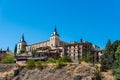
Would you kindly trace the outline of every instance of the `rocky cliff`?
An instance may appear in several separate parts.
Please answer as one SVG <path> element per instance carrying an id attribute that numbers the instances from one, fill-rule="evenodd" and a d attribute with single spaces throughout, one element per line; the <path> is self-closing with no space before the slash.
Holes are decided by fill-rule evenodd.
<path id="1" fill-rule="evenodd" d="M 64 67 L 60 69 L 56 69 L 56 66 L 55 65 L 51 65 L 47 66 L 43 69 L 42 70 L 34 69 L 29 69 L 22 67 L 18 67 L 17 65 L 18 69 L 14 69 L 11 74 L 7 75 L 3 78 L 2 76 L 0 80 L 96 80 L 93 73 L 97 70 L 96 69 L 93 65 L 85 63 L 81 63 L 83 64 L 68 64 Z M 14 74 L 13 72 L 14 70 Z"/>

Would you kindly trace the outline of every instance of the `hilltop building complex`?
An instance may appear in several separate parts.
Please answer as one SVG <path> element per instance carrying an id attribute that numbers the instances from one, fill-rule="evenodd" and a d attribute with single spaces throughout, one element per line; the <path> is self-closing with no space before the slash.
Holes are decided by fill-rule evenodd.
<path id="1" fill-rule="evenodd" d="M 32 57 L 33 58 L 36 60 L 41 59 L 45 59 L 43 60 L 50 58 L 54 58 L 56 59 L 65 55 L 69 55 L 72 59 L 73 61 L 77 61 L 79 59 L 77 58 L 82 58 L 84 56 L 88 53 L 89 53 L 89 52 L 93 54 L 93 58 L 95 58 L 95 61 L 99 61 L 99 55 L 98 57 L 100 50 L 100 48 L 96 46 L 95 47 L 92 43 L 88 42 L 83 42 L 82 38 L 81 37 L 80 42 L 75 42 L 69 43 L 65 42 L 60 39 L 60 35 L 57 32 L 56 25 L 54 31 L 50 36 L 50 39 L 45 41 L 29 45 L 26 42 L 24 38 L 24 34 L 22 37 L 20 41 L 19 43 L 18 41 L 17 49 L 17 53 L 16 58 L 18 61 L 21 60 L 26 60 Z M 21 52 L 25 52 L 27 54 L 25 55 L 26 54 L 21 54 Z"/>

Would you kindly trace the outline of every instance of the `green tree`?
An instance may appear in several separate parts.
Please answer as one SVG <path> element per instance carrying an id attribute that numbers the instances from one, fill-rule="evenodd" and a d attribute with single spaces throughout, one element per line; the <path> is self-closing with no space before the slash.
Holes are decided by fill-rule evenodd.
<path id="1" fill-rule="evenodd" d="M 114 51 L 114 56 L 113 57 L 115 61 L 115 52 L 116 52 L 118 47 L 120 44 L 120 40 L 117 40 L 113 42 L 112 47 Z"/>
<path id="2" fill-rule="evenodd" d="M 115 53 L 115 59 L 114 68 L 114 72 L 116 80 L 120 79 L 120 45 L 119 45 L 116 52 Z"/>
<path id="3" fill-rule="evenodd" d="M 29 59 L 26 64 L 27 68 L 34 68 L 35 67 L 35 63 L 34 59 Z"/>
<path id="4" fill-rule="evenodd" d="M 113 60 L 114 55 L 114 52 L 112 47 L 111 42 L 109 39 L 108 41 L 105 48 L 103 52 L 103 55 L 101 57 L 101 70 L 103 71 L 113 68 L 114 58 Z"/>
<path id="5" fill-rule="evenodd" d="M 18 54 L 17 53 L 17 45 L 16 43 L 14 50 L 14 55 Z"/>
<path id="6" fill-rule="evenodd" d="M 120 44 L 120 40 L 115 40 L 117 41 L 114 41 L 112 45 L 114 52 L 116 52 L 118 47 Z"/>
<path id="7" fill-rule="evenodd" d="M 15 63 L 14 62 L 14 57 L 12 56 L 7 56 L 3 57 L 2 63 L 5 64 Z"/>

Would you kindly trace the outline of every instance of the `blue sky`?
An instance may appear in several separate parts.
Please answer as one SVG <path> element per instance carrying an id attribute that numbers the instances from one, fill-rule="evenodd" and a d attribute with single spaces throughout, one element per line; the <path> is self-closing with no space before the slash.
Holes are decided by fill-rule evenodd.
<path id="1" fill-rule="evenodd" d="M 53 31 L 55 24 L 57 27 L 58 32 L 60 35 L 62 40 L 69 42 L 75 41 L 79 41 L 81 36 L 83 37 L 84 41 L 89 41 L 93 43 L 94 44 L 96 44 L 102 48 L 104 48 L 105 45 L 108 39 L 111 39 L 111 41 L 120 40 L 120 0 L 0 0 L 0 47 L 4 49 L 5 49 L 9 46 L 11 50 L 13 50 L 16 43 L 18 43 L 23 33 L 25 34 L 25 40 L 26 40 L 28 44 L 34 43 L 42 41 L 47 40 L 49 39 L 50 35 Z"/>

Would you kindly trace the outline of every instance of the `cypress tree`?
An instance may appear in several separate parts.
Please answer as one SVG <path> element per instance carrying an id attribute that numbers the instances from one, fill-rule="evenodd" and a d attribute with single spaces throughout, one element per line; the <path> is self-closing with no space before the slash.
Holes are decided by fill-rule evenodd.
<path id="1" fill-rule="evenodd" d="M 17 51 L 17 45 L 16 43 L 14 50 L 14 55 L 16 55 Z"/>
<path id="2" fill-rule="evenodd" d="M 113 60 L 114 53 L 111 43 L 111 41 L 109 39 L 108 41 L 105 48 L 103 52 L 103 55 L 101 57 L 101 70 L 104 71 L 108 70 L 109 69 L 113 68 L 114 58 Z"/>

